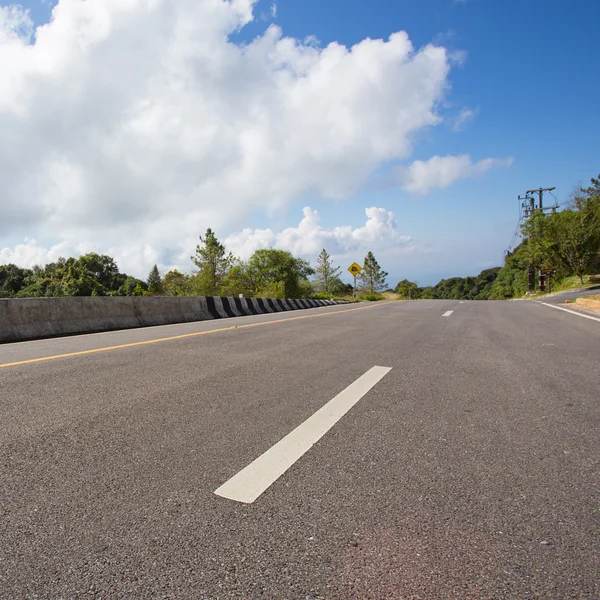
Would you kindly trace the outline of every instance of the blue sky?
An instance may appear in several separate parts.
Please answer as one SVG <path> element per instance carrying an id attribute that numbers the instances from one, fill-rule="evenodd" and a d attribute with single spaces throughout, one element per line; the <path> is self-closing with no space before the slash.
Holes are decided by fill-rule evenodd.
<path id="1" fill-rule="evenodd" d="M 440 121 L 434 126 L 420 126 L 410 133 L 411 149 L 409 155 L 378 159 L 376 168 L 349 191 L 329 197 L 316 185 L 303 188 L 276 206 L 257 204 L 244 219 L 220 224 L 217 229 L 224 238 L 247 228 L 278 232 L 298 225 L 305 205 L 319 212 L 320 226 L 328 230 L 345 225 L 357 228 L 365 225 L 365 208 L 375 206 L 393 212 L 397 236 L 411 237 L 411 250 L 396 253 L 379 246 L 380 263 L 390 274 L 390 285 L 405 277 L 430 285 L 445 277 L 472 275 L 489 266 L 500 265 L 518 220 L 517 196 L 530 188 L 556 186 L 555 196 L 562 202 L 578 182 L 586 182 L 600 171 L 600 152 L 596 149 L 600 122 L 597 73 L 597 25 L 600 21 L 600 1 L 576 0 L 567 4 L 561 0 L 369 0 L 278 0 L 275 9 L 272 1 L 260 0 L 254 8 L 254 20 L 229 38 L 239 44 L 249 43 L 275 23 L 284 36 L 302 40 L 314 35 L 321 49 L 334 41 L 349 48 L 367 38 L 387 40 L 392 33 L 405 30 L 417 52 L 431 42 L 448 51 L 450 69 L 445 81 L 447 87 L 434 106 Z M 437 157 L 467 155 L 473 163 L 489 158 L 500 161 L 512 158 L 512 164 L 496 166 L 421 194 L 390 183 L 389 174 L 396 168 Z M 166 268 L 178 253 L 172 241 L 157 235 L 157 250 L 127 250 L 115 237 L 105 249 L 97 239 L 94 247 L 105 252 L 113 249 L 129 269 L 143 271 L 156 256 Z M 62 241 L 62 234 L 53 237 L 28 228 L 20 220 L 18 227 L 0 233 L 0 258 L 27 257 L 15 249 L 26 237 L 45 249 Z M 51 6 L 38 0 L 20 3 L 29 10 L 35 26 L 48 22 Z M 345 248 L 332 252 L 344 267 L 354 260 L 361 262 L 367 247 Z M 127 263 L 134 252 L 145 253 L 147 260 Z M 73 239 L 62 248 L 76 248 Z M 11 4 L 0 0 L 0 7 Z M 153 232 L 157 224 L 147 225 Z"/>
<path id="2" fill-rule="evenodd" d="M 459 133 L 442 126 L 424 136 L 415 149 L 415 157 L 425 159 L 432 154 L 469 154 L 475 158 L 490 156 L 514 156 L 515 162 L 508 171 L 494 172 L 415 199 L 389 189 L 371 197 L 394 211 L 406 230 L 416 237 L 444 239 L 449 253 L 456 246 L 468 249 L 457 261 L 455 271 L 436 272 L 435 264 L 427 266 L 434 278 L 472 274 L 483 265 L 502 263 L 502 252 L 511 239 L 518 215 L 516 196 L 529 189 L 556 185 L 555 193 L 561 202 L 579 180 L 586 182 L 600 170 L 600 154 L 595 137 L 600 130 L 599 83 L 593 74 L 597 69 L 597 25 L 600 21 L 600 1 L 583 0 L 567 3 L 557 0 L 469 0 L 461 2 L 450 0 L 349 1 L 283 0 L 278 3 L 278 20 L 287 34 L 299 37 L 315 34 L 323 44 L 337 40 L 350 46 L 366 36 L 386 38 L 393 30 L 406 30 L 417 47 L 438 40 L 447 47 L 467 53 L 463 67 L 454 69 L 450 78 L 452 89 L 447 99 L 451 105 L 471 107 L 477 114 Z"/>

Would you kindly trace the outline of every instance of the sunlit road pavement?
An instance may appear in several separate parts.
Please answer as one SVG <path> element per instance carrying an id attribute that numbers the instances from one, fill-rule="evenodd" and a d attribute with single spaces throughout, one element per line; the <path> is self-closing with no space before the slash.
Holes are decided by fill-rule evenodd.
<path id="1" fill-rule="evenodd" d="M 600 323 L 531 302 L 416 301 L 331 308 L 0 346 L 0 370 L 0 597 L 8 599 L 111 598 L 386 599 L 600 598 L 600 391 Z M 214 493 L 232 479 L 242 502 Z M 238 474 L 254 463 L 257 471 L 245 482 Z M 270 459 L 253 463 L 280 442 Z M 281 442 L 296 431 L 298 445 Z"/>

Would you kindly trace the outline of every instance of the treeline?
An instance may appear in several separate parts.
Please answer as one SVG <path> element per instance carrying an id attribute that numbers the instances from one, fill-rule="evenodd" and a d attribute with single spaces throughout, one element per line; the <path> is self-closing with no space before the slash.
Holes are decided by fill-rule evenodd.
<path id="1" fill-rule="evenodd" d="M 482 271 L 478 276 L 461 278 L 457 277 L 444 279 L 434 286 L 420 287 L 416 283 L 405 280 L 398 283 L 394 291 L 402 299 L 453 299 L 486 300 L 491 297 L 494 284 L 501 268 L 496 267 Z"/>
<path id="2" fill-rule="evenodd" d="M 507 299 L 523 296 L 528 290 L 529 272 L 546 274 L 555 284 L 568 277 L 577 276 L 582 285 L 584 273 L 600 273 L 600 176 L 591 179 L 591 186 L 580 189 L 568 206 L 562 211 L 548 214 L 536 209 L 522 227 L 523 240 L 516 249 L 507 255 L 504 266 L 487 269 L 474 277 L 455 277 L 442 280 L 434 286 L 419 287 L 417 283 L 404 280 L 398 283 L 394 291 L 402 298 L 421 299 L 466 299 L 470 300 Z"/>
<path id="3" fill-rule="evenodd" d="M 242 261 L 231 254 L 217 238 L 212 230 L 208 229 L 191 257 L 193 272 L 185 274 L 173 269 L 162 275 L 155 264 L 145 281 L 120 272 L 113 258 L 91 252 L 76 258 L 59 258 L 56 262 L 28 269 L 11 264 L 0 266 L 0 298 L 91 296 L 134 296 L 157 295 L 178 296 L 211 295 L 282 298 L 338 297 L 351 296 L 354 287 L 343 282 L 340 276 L 341 267 L 335 265 L 325 249 L 318 255 L 314 268 L 309 262 L 286 251 L 275 249 L 259 249 L 246 261 Z M 372 296 L 384 288 L 386 275 L 370 251 L 365 258 L 359 280 L 361 289 Z"/>
<path id="4" fill-rule="evenodd" d="M 148 289 L 148 283 L 119 272 L 114 260 L 109 256 L 90 253 L 77 258 L 59 258 L 56 262 L 41 266 L 36 266 L 32 269 L 21 268 L 13 264 L 0 265 L 0 298 L 53 297 L 76 296 L 124 296 L 143 295 Z"/>

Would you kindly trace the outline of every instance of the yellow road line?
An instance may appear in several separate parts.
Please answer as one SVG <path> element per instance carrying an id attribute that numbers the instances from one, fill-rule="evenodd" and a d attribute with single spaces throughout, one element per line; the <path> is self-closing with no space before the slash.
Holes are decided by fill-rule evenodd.
<path id="1" fill-rule="evenodd" d="M 389 301 L 384 303 L 376 303 L 361 307 L 325 313 L 314 314 L 262 322 L 239 325 L 223 328 L 200 332 L 196 332 L 174 336 L 107 347 L 87 350 L 63 354 L 32 359 L 9 363 L 4 364 L 0 364 L 0 369 L 5 368 L 54 360 L 122 349 L 182 339 L 234 330 L 268 325 L 290 321 L 336 315 L 371 308 L 382 305 L 389 304 Z"/>

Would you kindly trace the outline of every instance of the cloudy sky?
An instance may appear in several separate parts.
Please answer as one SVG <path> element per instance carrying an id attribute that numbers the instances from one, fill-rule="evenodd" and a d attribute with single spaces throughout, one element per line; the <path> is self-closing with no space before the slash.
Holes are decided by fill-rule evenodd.
<path id="1" fill-rule="evenodd" d="M 560 202 L 581 182 L 600 172 L 598 99 L 596 25 L 600 20 L 598 0 L 401 0 L 58 0 L 27 0 L 18 5 L 0 0 L 0 262 L 30 266 L 90 251 L 112 255 L 124 272 L 145 278 L 152 265 L 190 271 L 190 256 L 200 235 L 210 226 L 233 253 L 245 259 L 257 248 L 279 247 L 313 261 L 324 246 L 344 268 L 371 249 L 390 275 L 390 285 L 405 277 L 430 285 L 443 277 L 472 274 L 501 263 L 518 219 L 517 196 L 530 188 L 554 185 Z"/>

